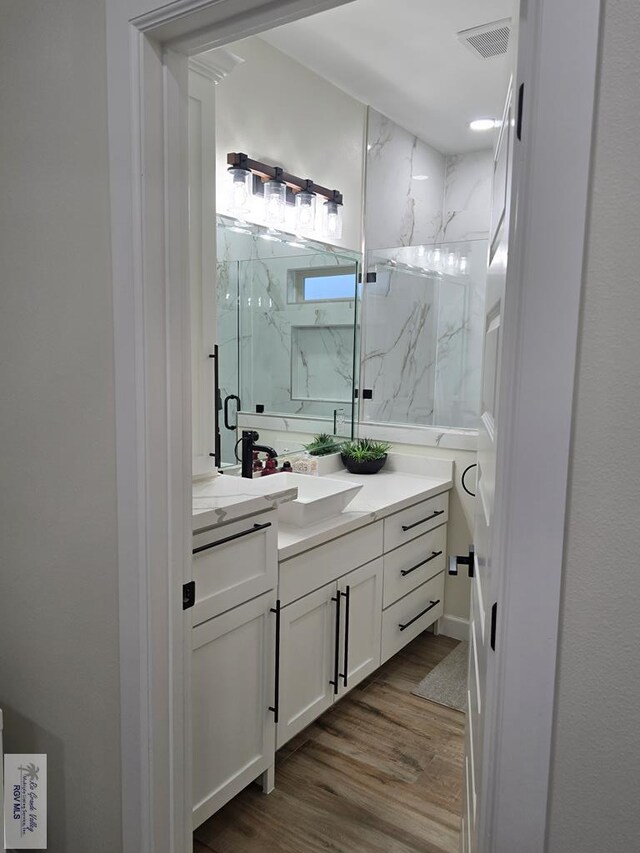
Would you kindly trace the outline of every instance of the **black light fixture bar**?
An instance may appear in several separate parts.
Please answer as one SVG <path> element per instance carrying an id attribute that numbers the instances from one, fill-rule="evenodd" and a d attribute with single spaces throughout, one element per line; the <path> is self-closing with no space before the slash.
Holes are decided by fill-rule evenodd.
<path id="1" fill-rule="evenodd" d="M 252 159 L 243 153 L 227 153 L 227 163 L 230 167 L 246 169 L 266 180 L 277 180 L 282 181 L 293 190 L 302 190 L 312 192 L 338 204 L 343 204 L 343 196 L 339 191 L 326 188 L 308 179 L 304 179 L 286 172 L 280 166 L 272 166 Z"/>

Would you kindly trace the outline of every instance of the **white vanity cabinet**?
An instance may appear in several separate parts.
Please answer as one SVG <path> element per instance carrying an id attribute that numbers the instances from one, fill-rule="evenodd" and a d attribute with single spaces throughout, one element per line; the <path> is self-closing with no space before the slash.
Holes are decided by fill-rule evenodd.
<path id="1" fill-rule="evenodd" d="M 444 613 L 444 574 L 446 563 L 446 546 L 449 494 L 445 492 L 388 517 L 384 521 L 384 587 L 382 621 L 381 663 L 385 662 L 405 645 L 437 621 Z"/>
<path id="2" fill-rule="evenodd" d="M 193 827 L 197 827 L 250 783 L 270 768 L 274 764 L 275 732 L 273 712 L 268 709 L 274 704 L 274 661 L 275 595 L 272 591 L 195 627 L 192 633 L 192 721 L 193 755 Z"/>
<path id="3" fill-rule="evenodd" d="M 278 572 L 278 592 L 281 626 L 279 651 L 279 714 L 276 737 L 276 749 L 283 745 L 416 636 L 434 623 L 444 612 L 444 578 L 449 495 L 446 491 L 426 500 L 422 500 L 384 518 L 280 562 Z"/>
<path id="4" fill-rule="evenodd" d="M 279 713 L 276 745 L 278 749 L 379 666 L 383 577 L 382 544 L 383 523 L 379 522 L 331 541 L 280 564 L 279 595 L 282 607 L 279 658 Z"/>
<path id="5" fill-rule="evenodd" d="M 193 573 L 195 584 L 195 604 L 192 610 L 192 732 L 193 754 L 193 827 L 197 827 L 252 781 L 273 768 L 275 753 L 275 659 L 277 556 L 277 513 L 272 510 L 194 534 Z"/>

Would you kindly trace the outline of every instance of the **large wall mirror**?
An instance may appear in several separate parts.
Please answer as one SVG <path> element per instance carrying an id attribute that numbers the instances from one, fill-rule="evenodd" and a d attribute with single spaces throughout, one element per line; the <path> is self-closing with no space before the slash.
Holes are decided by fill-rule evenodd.
<path id="1" fill-rule="evenodd" d="M 276 235 L 259 226 L 253 226 L 222 216 L 218 218 L 217 241 L 217 311 L 220 396 L 223 408 L 221 438 L 222 464 L 233 464 L 238 417 L 245 421 L 258 414 L 262 424 L 273 418 L 273 429 L 278 429 L 284 416 L 294 432 L 307 430 L 309 421 L 317 422 L 317 431 L 351 437 L 354 419 L 354 381 L 357 374 L 356 345 L 360 264 L 360 255 L 324 244 L 280 233 Z"/>

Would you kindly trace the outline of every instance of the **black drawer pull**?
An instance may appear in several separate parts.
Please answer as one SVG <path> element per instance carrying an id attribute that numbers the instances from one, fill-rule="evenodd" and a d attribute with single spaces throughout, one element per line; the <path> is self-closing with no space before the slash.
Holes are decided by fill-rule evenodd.
<path id="1" fill-rule="evenodd" d="M 403 631 L 432 609 L 434 607 L 440 603 L 440 599 L 430 602 L 430 605 L 418 614 L 407 623 L 398 625 L 400 631 Z"/>
<path id="2" fill-rule="evenodd" d="M 334 643 L 335 643 L 334 652 L 334 678 L 329 682 L 333 687 L 334 695 L 338 693 L 339 685 L 339 650 L 340 628 L 341 592 L 338 590 L 336 597 L 332 597 L 331 601 L 336 603 L 336 617 Z"/>
<path id="3" fill-rule="evenodd" d="M 271 607 L 270 612 L 276 614 L 275 655 L 274 692 L 274 705 L 268 708 L 274 715 L 274 722 L 276 725 L 279 721 L 280 691 L 280 647 L 281 625 L 281 601 L 277 600 L 275 609 Z"/>
<path id="4" fill-rule="evenodd" d="M 346 592 L 339 591 L 338 596 L 345 596 L 345 628 L 344 651 L 344 673 L 339 673 L 339 677 L 343 679 L 343 682 L 345 689 L 348 685 L 349 650 L 350 618 L 350 586 L 346 585 Z"/>
<path id="5" fill-rule="evenodd" d="M 263 524 L 254 524 L 252 528 L 218 540 L 209 544 L 203 545 L 193 549 L 192 554 L 196 554 L 211 548 L 216 547 L 237 539 L 260 531 L 272 526 L 271 521 Z"/>
<path id="6" fill-rule="evenodd" d="M 421 524 L 425 523 L 441 515 L 446 511 L 443 510 L 438 510 L 433 513 L 428 517 L 409 525 L 402 525 L 402 530 L 405 532 L 410 530 Z"/>
<path id="7" fill-rule="evenodd" d="M 433 551 L 431 556 L 409 569 L 405 570 L 401 570 L 401 574 L 403 577 L 408 575 L 417 569 L 424 565 L 428 563 L 443 553 L 442 551 Z"/>

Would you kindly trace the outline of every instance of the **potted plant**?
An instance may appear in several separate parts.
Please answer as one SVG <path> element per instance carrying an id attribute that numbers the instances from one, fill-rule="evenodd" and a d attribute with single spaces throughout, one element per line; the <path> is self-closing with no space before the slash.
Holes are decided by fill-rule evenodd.
<path id="1" fill-rule="evenodd" d="M 332 436 L 326 433 L 322 433 L 314 436 L 313 440 L 308 444 L 304 446 L 306 451 L 313 456 L 323 456 L 337 452 L 340 448 L 340 443 Z"/>
<path id="2" fill-rule="evenodd" d="M 385 464 L 390 447 L 390 443 L 371 440 L 372 439 L 363 438 L 347 442 L 341 446 L 341 454 L 343 463 L 349 472 L 355 474 L 373 474 L 378 472 Z"/>

